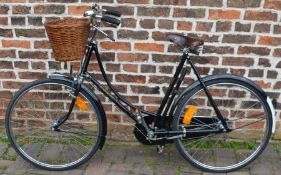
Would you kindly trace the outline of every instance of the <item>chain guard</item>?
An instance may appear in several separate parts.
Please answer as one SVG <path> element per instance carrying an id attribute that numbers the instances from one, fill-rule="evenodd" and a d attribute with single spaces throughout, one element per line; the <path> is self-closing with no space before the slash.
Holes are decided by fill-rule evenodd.
<path id="1" fill-rule="evenodd" d="M 145 127 L 143 125 L 136 123 L 134 128 L 133 132 L 137 140 L 141 143 L 145 145 L 164 145 L 169 143 L 173 143 L 173 140 L 162 139 L 158 140 L 154 141 L 156 140 L 150 140 L 150 141 L 146 139 L 147 133 Z M 148 117 L 150 116 L 144 118 L 145 122 L 146 120 L 147 125 L 149 125 L 154 121 L 154 117 Z"/>
<path id="2" fill-rule="evenodd" d="M 169 143 L 173 143 L 173 140 L 162 139 L 158 140 L 154 141 L 156 140 L 150 140 L 150 141 L 146 139 L 145 135 L 147 135 L 147 133 L 145 129 L 142 125 L 138 124 L 136 124 L 133 132 L 137 140 L 141 143 L 145 145 L 164 145 Z"/>

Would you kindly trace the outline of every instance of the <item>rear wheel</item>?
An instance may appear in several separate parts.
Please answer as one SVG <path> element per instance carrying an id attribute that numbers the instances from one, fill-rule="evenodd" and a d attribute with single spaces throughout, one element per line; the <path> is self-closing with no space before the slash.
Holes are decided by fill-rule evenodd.
<path id="1" fill-rule="evenodd" d="M 8 137 L 17 153 L 23 158 L 35 166 L 49 170 L 64 170 L 72 168 L 82 164 L 93 156 L 98 149 L 101 142 L 100 136 L 102 131 L 101 124 L 101 114 L 94 102 L 91 100 L 91 96 L 82 89 L 77 97 L 75 106 L 67 121 L 59 127 L 58 131 L 53 130 L 54 124 L 63 116 L 68 113 L 69 108 L 72 98 L 70 95 L 72 88 L 72 84 L 64 81 L 47 79 L 35 81 L 19 91 L 12 100 L 9 105 L 6 115 L 6 129 Z"/>
<path id="2" fill-rule="evenodd" d="M 201 85 L 196 86 L 193 90 L 185 96 L 178 106 L 174 120 L 174 129 L 177 130 L 184 128 L 188 131 L 186 137 L 175 141 L 177 148 L 184 158 L 196 167 L 204 171 L 214 172 L 218 173 L 234 171 L 247 165 L 257 158 L 262 152 L 268 143 L 271 135 L 272 123 L 272 118 L 269 106 L 263 96 L 258 89 L 244 81 L 237 79 L 220 78 L 211 80 L 206 82 L 207 87 L 215 101 L 225 120 L 232 131 L 231 132 L 209 133 L 203 133 L 207 130 L 215 130 L 221 128 L 222 124 L 217 117 L 215 111 L 209 102 Z M 183 117 L 190 106 L 195 106 L 197 112 L 193 117 L 189 125 L 183 124 Z"/>

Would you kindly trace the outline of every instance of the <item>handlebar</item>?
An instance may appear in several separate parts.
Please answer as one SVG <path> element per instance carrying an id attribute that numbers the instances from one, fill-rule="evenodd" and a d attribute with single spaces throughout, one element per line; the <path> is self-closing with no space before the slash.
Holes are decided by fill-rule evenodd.
<path id="1" fill-rule="evenodd" d="M 121 21 L 120 20 L 113 17 L 111 17 L 111 16 L 120 17 L 121 17 L 122 14 L 119 12 L 111 10 L 104 9 L 100 9 L 98 6 L 94 6 L 96 7 L 92 10 L 88 10 L 84 12 L 84 17 L 88 17 L 88 16 L 94 19 L 94 18 L 99 19 L 101 20 L 117 26 L 120 25 Z M 106 16 L 108 15 L 112 15 L 110 16 Z"/>
<path id="2" fill-rule="evenodd" d="M 121 17 L 122 14 L 120 12 L 111 10 L 105 10 L 105 14 L 112 15 L 112 16 Z"/>
<path id="3" fill-rule="evenodd" d="M 115 41 L 114 38 L 113 38 L 104 32 L 99 28 L 101 20 L 102 21 L 104 21 L 108 23 L 112 24 L 116 26 L 120 25 L 121 21 L 118 19 L 115 18 L 117 17 L 121 17 L 121 13 L 116 11 L 111 10 L 103 9 L 99 6 L 96 3 L 92 8 L 92 10 L 88 10 L 84 12 L 84 17 L 91 17 L 92 25 L 91 25 L 94 30 L 95 28 L 94 36 L 95 36 L 97 31 L 99 32 L 108 38 L 113 41 Z M 109 15 L 111 16 L 108 16 Z M 113 16 L 115 17 L 112 17 Z"/>
<path id="4" fill-rule="evenodd" d="M 101 20 L 115 25 L 117 26 L 120 25 L 121 21 L 115 18 L 108 16 L 102 16 Z"/>

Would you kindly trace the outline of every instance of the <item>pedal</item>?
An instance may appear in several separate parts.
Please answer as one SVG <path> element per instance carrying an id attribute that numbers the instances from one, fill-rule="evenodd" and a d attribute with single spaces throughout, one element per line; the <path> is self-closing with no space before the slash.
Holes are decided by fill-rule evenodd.
<path id="1" fill-rule="evenodd" d="M 162 154 L 164 151 L 164 145 L 157 145 L 157 152 L 158 154 Z"/>

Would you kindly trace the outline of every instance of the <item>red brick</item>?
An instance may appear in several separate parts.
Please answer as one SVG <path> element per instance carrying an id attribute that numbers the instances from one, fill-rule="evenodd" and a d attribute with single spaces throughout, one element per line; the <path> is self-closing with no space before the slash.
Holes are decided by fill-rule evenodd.
<path id="1" fill-rule="evenodd" d="M 235 31 L 242 32 L 250 32 L 251 28 L 251 24 L 249 23 L 244 23 L 236 22 L 235 25 Z"/>
<path id="2" fill-rule="evenodd" d="M 185 0 L 154 0 L 153 3 L 157 5 L 186 5 L 187 3 L 187 1 Z"/>
<path id="3" fill-rule="evenodd" d="M 34 41 L 34 48 L 39 49 L 50 49 L 51 47 L 49 41 L 50 40 L 44 40 L 40 41 Z"/>
<path id="4" fill-rule="evenodd" d="M 273 56 L 276 57 L 281 57 L 281 49 L 279 48 L 277 49 L 275 49 L 273 53 Z"/>
<path id="5" fill-rule="evenodd" d="M 204 18 L 205 16 L 205 9 L 197 9 L 181 8 L 175 8 L 174 11 L 173 17 L 179 17 L 194 18 Z"/>
<path id="6" fill-rule="evenodd" d="M 5 5 L 1 5 L 0 8 L 0 14 L 7 14 L 9 10 L 9 6 Z"/>
<path id="7" fill-rule="evenodd" d="M 21 88 L 27 84 L 27 82 L 19 82 L 18 80 L 16 81 L 2 81 L 3 85 L 4 88 L 7 89 L 16 89 L 17 90 Z"/>
<path id="8" fill-rule="evenodd" d="M 123 70 L 127 72 L 134 72 L 134 73 L 138 72 L 138 65 L 134 64 L 124 64 L 123 66 Z"/>
<path id="9" fill-rule="evenodd" d="M 258 43 L 258 44 L 263 45 L 268 45 L 277 46 L 281 45 L 281 37 L 277 37 L 265 36 L 260 36 Z"/>
<path id="10" fill-rule="evenodd" d="M 136 54 L 130 53 L 118 53 L 117 55 L 118 61 L 125 62 L 147 62 L 149 57 L 147 56 L 149 55 L 137 53 Z"/>
<path id="11" fill-rule="evenodd" d="M 6 29 L 0 28 L 0 36 L 5 37 L 13 37 L 13 34 L 12 29 Z"/>
<path id="12" fill-rule="evenodd" d="M 24 3 L 28 0 L 1 0 L 1 3 Z"/>
<path id="13" fill-rule="evenodd" d="M 158 22 L 158 28 L 163 29 L 173 29 L 174 25 L 174 21 L 172 20 L 161 20 L 161 18 Z"/>
<path id="14" fill-rule="evenodd" d="M 153 19 L 141 19 L 140 22 L 139 21 L 141 27 L 147 29 L 151 29 L 155 28 L 155 20 Z"/>
<path id="15" fill-rule="evenodd" d="M 233 47 L 225 46 L 218 46 L 220 47 L 212 46 L 204 46 L 203 54 L 204 53 L 209 53 L 224 54 L 232 54 L 234 53 L 234 49 Z"/>
<path id="16" fill-rule="evenodd" d="M 149 33 L 146 31 L 141 31 L 125 30 L 119 30 L 117 33 L 117 37 L 123 39 L 128 39 L 143 40 L 147 40 L 149 36 L 148 37 Z"/>
<path id="17" fill-rule="evenodd" d="M 255 8 L 260 7 L 261 1 L 262 0 L 229 0 L 227 1 L 227 5 L 228 7 L 243 8 L 250 8 L 248 7 Z"/>
<path id="18" fill-rule="evenodd" d="M 159 97 L 154 97 L 148 96 L 150 97 L 144 96 L 141 98 L 141 102 L 145 104 L 160 104 L 163 98 Z"/>
<path id="19" fill-rule="evenodd" d="M 239 69 L 231 68 L 230 70 L 231 74 L 242 76 L 246 75 L 245 74 L 245 70 L 243 69 Z"/>
<path id="20" fill-rule="evenodd" d="M 31 7 L 27 6 L 17 5 L 18 6 L 13 6 L 12 9 L 12 13 L 15 14 L 30 14 Z"/>
<path id="21" fill-rule="evenodd" d="M 19 56 L 20 58 L 29 59 L 48 59 L 48 54 L 47 52 L 39 51 L 19 51 Z"/>
<path id="22" fill-rule="evenodd" d="M 163 52 L 164 50 L 164 46 L 163 44 L 149 43 L 135 43 L 135 49 L 138 50 L 142 51 L 157 52 Z"/>
<path id="23" fill-rule="evenodd" d="M 226 34 L 228 35 L 224 35 L 223 38 L 222 42 L 225 43 L 232 43 L 239 44 L 243 43 L 248 44 L 254 44 L 256 39 L 255 35 L 236 35 Z"/>
<path id="24" fill-rule="evenodd" d="M 180 21 L 178 21 L 177 26 L 177 30 L 181 30 L 190 31 L 192 30 L 192 22 Z"/>
<path id="25" fill-rule="evenodd" d="M 19 78 L 24 79 L 34 79 L 32 80 L 36 79 L 40 79 L 45 78 L 47 77 L 47 73 L 41 72 L 19 72 L 18 75 L 19 73 Z"/>
<path id="26" fill-rule="evenodd" d="M 30 41 L 24 40 L 2 40 L 2 46 L 5 48 L 9 48 L 13 47 L 18 48 L 30 48 Z"/>
<path id="27" fill-rule="evenodd" d="M 264 8 L 274 9 L 279 10 L 281 10 L 281 1 L 279 0 L 265 0 Z"/>
<path id="28" fill-rule="evenodd" d="M 120 72 L 120 68 L 121 70 L 120 66 L 121 68 L 120 64 L 116 64 L 108 63 L 106 65 L 106 71 L 111 72 Z"/>
<path id="29" fill-rule="evenodd" d="M 8 17 L 0 17 L 0 25 L 8 25 Z"/>
<path id="30" fill-rule="evenodd" d="M 223 0 L 190 0 L 191 7 L 192 6 L 201 6 L 216 7 L 222 7 L 223 3 Z"/>
<path id="31" fill-rule="evenodd" d="M 56 5 L 53 4 L 49 5 L 38 5 L 34 6 L 34 12 L 37 14 L 63 14 L 65 11 L 65 6 L 61 5 Z"/>
<path id="32" fill-rule="evenodd" d="M 0 69 L 13 69 L 13 65 L 11 60 L 7 61 L 0 61 Z"/>
<path id="33" fill-rule="evenodd" d="M 138 4 L 149 4 L 149 0 L 117 0 L 118 3 L 123 3 Z"/>
<path id="34" fill-rule="evenodd" d="M 269 55 L 270 51 L 270 49 L 263 47 L 254 47 L 244 46 L 240 46 L 238 49 L 238 54 L 254 54 L 258 55 L 265 56 Z"/>
<path id="35" fill-rule="evenodd" d="M 152 7 L 154 8 L 150 7 L 139 7 L 138 10 L 138 15 L 141 16 L 148 16 L 163 17 L 167 17 L 169 16 L 170 8 L 162 7 L 156 7 L 158 8 Z"/>
<path id="36" fill-rule="evenodd" d="M 236 10 L 209 10 L 209 19 L 215 20 L 222 19 L 231 19 L 229 20 L 236 19 L 240 19 L 240 11 Z"/>
<path id="37" fill-rule="evenodd" d="M 129 51 L 131 50 L 131 46 L 130 43 L 126 42 L 115 42 L 103 41 L 105 42 L 101 42 L 100 44 L 103 49 L 110 50 L 118 50 Z"/>
<path id="38" fill-rule="evenodd" d="M 121 24 L 121 26 L 124 27 L 132 28 L 136 28 L 137 20 L 133 18 L 122 18 L 121 21 L 122 19 Z"/>
<path id="39" fill-rule="evenodd" d="M 15 32 L 17 37 L 21 37 L 22 35 L 22 37 L 35 38 L 44 38 L 46 37 L 45 33 L 45 29 L 15 29 Z"/>
<path id="40" fill-rule="evenodd" d="M 33 70 L 46 70 L 46 67 L 44 62 L 32 62 L 31 65 Z"/>
<path id="41" fill-rule="evenodd" d="M 129 75 L 117 74 L 116 77 L 116 81 L 118 82 L 122 82 L 131 83 L 129 82 L 144 84 L 145 82 L 145 76 L 137 75 Z"/>
<path id="42" fill-rule="evenodd" d="M 217 65 L 219 60 L 219 57 L 215 56 L 194 56 L 194 57 L 192 56 L 191 58 L 194 63 L 202 64 L 203 65 L 210 64 Z M 226 50 L 228 50 L 227 48 Z"/>
<path id="43" fill-rule="evenodd" d="M 213 23 L 211 22 L 197 22 L 196 29 L 196 31 L 203 31 L 210 32 L 213 26 Z"/>
<path id="44" fill-rule="evenodd" d="M 149 77 L 149 83 L 158 84 L 166 84 L 170 83 L 171 79 L 171 77 L 165 76 L 153 76 L 155 75 Z"/>
<path id="45" fill-rule="evenodd" d="M 250 20 L 265 21 L 277 21 L 277 13 L 270 12 L 264 11 L 246 11 L 244 18 L 246 20 Z"/>
<path id="46" fill-rule="evenodd" d="M 259 58 L 258 66 L 265 67 L 270 67 L 271 65 L 270 60 L 265 58 Z"/>
<path id="47" fill-rule="evenodd" d="M 3 79 L 15 79 L 16 77 L 14 72 L 12 71 L 1 71 L 0 74 L 0 78 Z M 2 97 L 0 94 L 1 98 L 2 98 Z"/>
<path id="48" fill-rule="evenodd" d="M 90 9 L 90 7 L 88 6 L 68 6 L 68 14 L 75 15 L 80 15 L 84 14 L 85 11 Z"/>
<path id="49" fill-rule="evenodd" d="M 167 34 L 169 33 L 165 32 L 161 32 L 157 31 L 156 32 L 152 32 L 152 39 L 154 39 L 156 41 L 168 41 Z"/>
<path id="50" fill-rule="evenodd" d="M 11 58 L 15 58 L 16 57 L 16 53 L 15 50 L 0 50 L 0 58 L 6 58 L 10 57 Z"/>
<path id="51" fill-rule="evenodd" d="M 172 74 L 173 72 L 174 67 L 172 66 L 159 66 L 159 72 L 161 73 L 168 74 Z"/>
<path id="52" fill-rule="evenodd" d="M 281 25 L 275 25 L 274 28 L 274 33 L 277 34 L 281 34 Z"/>
<path id="53" fill-rule="evenodd" d="M 227 32 L 231 30 L 232 22 L 228 21 L 222 22 L 223 21 L 220 21 L 216 22 L 216 31 L 219 32 Z"/>
<path id="54" fill-rule="evenodd" d="M 115 5 L 113 6 L 103 6 L 104 9 L 112 10 L 121 12 L 123 14 L 121 15 L 128 16 L 133 16 L 134 14 L 134 9 L 133 5 L 132 7 L 130 7 L 126 5 L 122 6 L 124 5 Z M 102 2 L 104 2 L 103 0 Z"/>
<path id="55" fill-rule="evenodd" d="M 238 66 L 252 66 L 254 64 L 254 60 L 252 58 L 238 57 L 224 57 L 222 63 L 223 65 Z"/>
<path id="56" fill-rule="evenodd" d="M 144 73 L 155 73 L 156 71 L 156 67 L 153 65 L 141 65 L 141 72 Z"/>
<path id="57" fill-rule="evenodd" d="M 270 26 L 272 25 L 268 24 L 260 23 L 261 24 L 256 24 L 254 28 L 254 32 L 261 33 L 269 33 L 270 31 Z"/>

